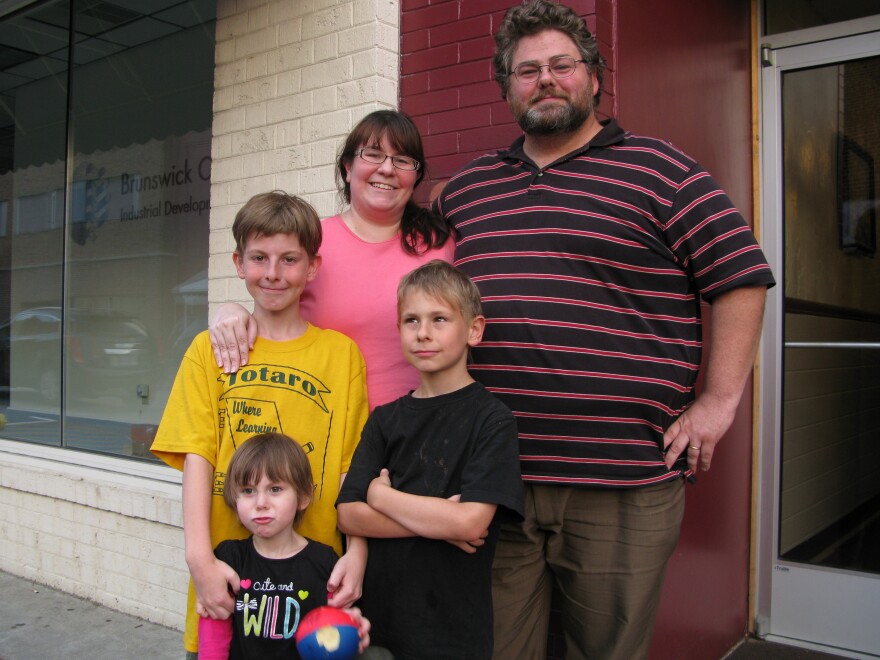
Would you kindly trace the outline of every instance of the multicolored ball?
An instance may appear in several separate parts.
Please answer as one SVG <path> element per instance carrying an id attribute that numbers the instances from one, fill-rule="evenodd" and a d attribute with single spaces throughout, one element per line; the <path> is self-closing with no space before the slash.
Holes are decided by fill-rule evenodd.
<path id="1" fill-rule="evenodd" d="M 311 611 L 301 620 L 295 636 L 297 648 L 302 660 L 350 660 L 357 656 L 359 643 L 358 626 L 352 617 L 342 610 L 328 606 L 322 606 Z"/>

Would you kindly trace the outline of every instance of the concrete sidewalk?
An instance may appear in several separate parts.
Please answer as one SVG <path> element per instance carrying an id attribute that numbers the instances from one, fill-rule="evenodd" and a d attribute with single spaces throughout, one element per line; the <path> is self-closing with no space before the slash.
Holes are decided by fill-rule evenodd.
<path id="1" fill-rule="evenodd" d="M 80 658 L 95 660 L 115 660 L 131 658 L 184 660 L 181 632 L 148 622 L 18 577 L 0 571 L 0 660 L 46 660 Z"/>
<path id="2" fill-rule="evenodd" d="M 0 660 L 63 660 L 86 658 L 90 660 L 123 660 L 131 658 L 146 660 L 184 660 L 181 632 L 126 615 L 88 601 L 0 571 Z M 723 660 L 844 660 L 842 656 L 748 639 L 727 655 Z"/>

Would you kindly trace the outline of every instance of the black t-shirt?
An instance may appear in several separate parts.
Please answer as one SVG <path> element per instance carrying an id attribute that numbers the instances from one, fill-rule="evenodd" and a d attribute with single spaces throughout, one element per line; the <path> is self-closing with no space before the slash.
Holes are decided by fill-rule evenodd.
<path id="1" fill-rule="evenodd" d="M 500 505 L 486 543 L 471 555 L 445 541 L 416 537 L 396 539 L 369 539 L 369 555 L 360 607 L 371 622 L 371 643 L 388 648 L 398 660 L 488 659 L 492 654 L 492 631 L 491 568 L 495 547 L 499 514 L 522 516 L 522 490 L 515 420 L 510 410 L 476 382 L 456 392 L 432 398 L 404 397 L 374 410 L 367 423 L 336 504 L 366 500 L 368 486 L 384 466 L 389 469 L 393 488 L 412 494 L 445 498 L 460 493 L 462 502 L 480 502 Z"/>
<path id="2" fill-rule="evenodd" d="M 300 657 L 296 649 L 295 634 L 300 621 L 308 612 L 327 603 L 327 582 L 338 557 L 331 547 L 312 540 L 295 556 L 284 559 L 271 559 L 261 556 L 253 546 L 252 539 L 222 541 L 214 551 L 217 558 L 229 564 L 238 574 L 241 580 L 241 588 L 236 597 L 230 660 L 243 660 L 247 658 L 298 660 Z"/>

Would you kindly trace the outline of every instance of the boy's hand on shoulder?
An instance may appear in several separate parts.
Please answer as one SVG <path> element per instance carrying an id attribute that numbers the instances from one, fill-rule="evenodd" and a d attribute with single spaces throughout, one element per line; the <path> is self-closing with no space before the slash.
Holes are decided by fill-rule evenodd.
<path id="1" fill-rule="evenodd" d="M 216 619 L 225 619 L 233 614 L 235 603 L 232 593 L 237 593 L 240 588 L 239 575 L 227 564 L 213 557 L 212 562 L 206 562 L 198 570 L 191 570 L 196 596 L 196 611 L 201 616 Z"/>

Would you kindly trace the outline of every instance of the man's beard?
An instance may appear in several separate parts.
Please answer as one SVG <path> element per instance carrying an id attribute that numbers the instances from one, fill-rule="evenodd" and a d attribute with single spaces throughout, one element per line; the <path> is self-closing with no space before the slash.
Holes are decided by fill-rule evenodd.
<path id="1" fill-rule="evenodd" d="M 524 133 L 532 135 L 546 135 L 570 133 L 580 128 L 593 112 L 593 99 L 586 92 L 575 98 L 568 99 L 558 96 L 548 95 L 554 98 L 559 98 L 565 102 L 562 106 L 556 105 L 551 107 L 537 106 L 528 107 L 515 101 L 510 104 L 511 110 L 514 116 Z"/>

